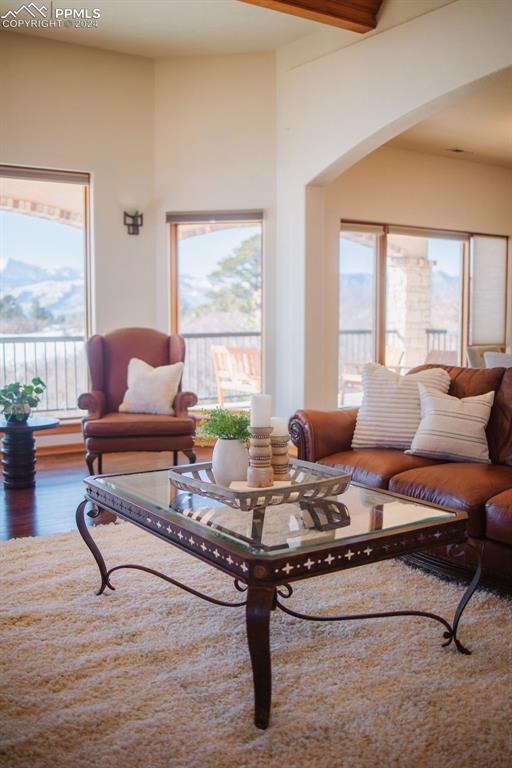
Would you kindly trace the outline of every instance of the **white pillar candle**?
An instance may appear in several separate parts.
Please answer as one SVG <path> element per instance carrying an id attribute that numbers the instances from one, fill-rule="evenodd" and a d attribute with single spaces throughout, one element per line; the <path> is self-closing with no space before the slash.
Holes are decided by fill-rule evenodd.
<path id="1" fill-rule="evenodd" d="M 270 423 L 273 429 L 271 436 L 282 437 L 289 435 L 288 425 L 288 421 L 286 418 L 278 417 L 273 417 L 270 419 Z"/>
<path id="2" fill-rule="evenodd" d="M 251 403 L 250 426 L 255 427 L 266 428 L 270 427 L 271 409 L 271 395 L 251 395 Z"/>

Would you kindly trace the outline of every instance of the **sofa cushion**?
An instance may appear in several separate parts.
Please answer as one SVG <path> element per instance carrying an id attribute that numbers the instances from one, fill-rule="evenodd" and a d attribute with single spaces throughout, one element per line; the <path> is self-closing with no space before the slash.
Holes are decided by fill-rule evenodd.
<path id="1" fill-rule="evenodd" d="M 496 368 L 484 369 L 444 366 L 451 379 L 449 394 L 458 398 L 477 396 L 493 390 L 496 394 L 488 425 L 486 431 L 491 462 L 497 464 L 503 464 L 512 465 L 512 369 Z M 426 368 L 439 367 L 439 365 L 431 364 L 417 367 L 411 371 L 413 373 Z"/>
<path id="2" fill-rule="evenodd" d="M 490 539 L 507 545 L 512 547 L 512 488 L 499 494 L 490 499 L 485 506 L 486 514 L 486 536 Z"/>
<path id="3" fill-rule="evenodd" d="M 419 388 L 421 401 L 422 418 L 410 449 L 407 453 L 448 461 L 490 463 L 487 439 L 485 430 L 490 416 L 495 393 L 491 391 L 483 395 L 461 398 L 434 391 L 420 384 Z"/>
<path id="4" fill-rule="evenodd" d="M 444 366 L 437 364 L 424 364 L 413 369 L 408 373 L 414 373 L 432 368 L 442 368 L 447 371 L 450 377 L 450 385 L 449 394 L 459 398 L 475 396 L 483 394 L 490 391 L 497 391 L 501 384 L 505 370 L 504 368 L 483 369 L 479 369 L 451 366 Z"/>
<path id="5" fill-rule="evenodd" d="M 420 397 L 418 384 L 422 383 L 439 392 L 447 393 L 450 385 L 450 377 L 442 368 L 430 369 L 412 374 L 401 376 L 396 372 L 376 363 L 367 363 L 362 370 L 363 394 L 362 403 L 357 414 L 356 424 L 352 440 L 352 449 L 369 448 L 391 448 L 401 450 L 409 448 L 420 423 L 421 417 Z"/>
<path id="6" fill-rule="evenodd" d="M 480 537 L 485 535 L 485 503 L 493 496 L 512 487 L 512 468 L 502 466 L 473 463 L 451 464 L 428 466 L 396 474 L 390 481 L 388 490 L 450 508 L 465 509 L 469 514 L 468 532 L 471 536 Z"/>
<path id="7" fill-rule="evenodd" d="M 353 473 L 353 481 L 373 487 L 387 489 L 390 478 L 398 473 L 417 468 L 430 466 L 440 462 L 416 456 L 407 455 L 400 451 L 392 449 L 385 449 L 370 448 L 344 451 L 321 458 L 320 463 L 341 468 L 344 471 Z"/>
<path id="8" fill-rule="evenodd" d="M 85 420 L 84 425 L 84 437 L 126 437 L 162 435 L 187 435 L 194 432 L 195 427 L 193 418 L 189 417 L 182 418 L 170 416 L 164 416 L 144 414 L 126 414 L 115 412 L 117 413 L 107 413 L 103 418 L 95 420 Z"/>
<path id="9" fill-rule="evenodd" d="M 500 387 L 497 391 L 488 427 L 487 432 L 491 461 L 500 464 L 512 465 L 512 368 L 506 370 L 503 376 Z M 488 369 L 492 371 L 497 369 Z"/>

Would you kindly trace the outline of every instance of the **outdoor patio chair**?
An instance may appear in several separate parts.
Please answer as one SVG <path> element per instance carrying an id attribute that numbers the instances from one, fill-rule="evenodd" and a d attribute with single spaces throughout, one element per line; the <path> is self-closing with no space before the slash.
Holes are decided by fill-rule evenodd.
<path id="1" fill-rule="evenodd" d="M 212 345 L 211 352 L 217 385 L 219 405 L 224 407 L 225 392 L 255 394 L 261 391 L 261 353 L 258 348 L 244 347 L 229 347 L 221 345 Z"/>

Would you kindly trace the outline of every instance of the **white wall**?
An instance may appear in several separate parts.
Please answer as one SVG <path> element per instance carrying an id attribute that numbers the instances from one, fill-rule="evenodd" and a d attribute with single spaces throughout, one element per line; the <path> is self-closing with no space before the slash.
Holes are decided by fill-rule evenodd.
<path id="1" fill-rule="evenodd" d="M 384 146 L 357 163 L 324 188 L 312 187 L 310 191 L 322 196 L 323 206 L 322 211 L 325 246 L 321 285 L 322 319 L 322 336 L 326 353 L 319 384 L 323 407 L 336 407 L 337 396 L 338 304 L 338 266 L 340 219 L 344 219 L 512 236 L 512 169 Z"/>
<path id="2" fill-rule="evenodd" d="M 350 168 L 326 187 L 327 212 L 336 214 L 338 222 L 341 218 L 484 233 L 508 236 L 512 234 L 512 169 L 432 154 L 384 146 Z"/>
<path id="3" fill-rule="evenodd" d="M 267 378 L 271 376 L 272 344 L 272 321 L 271 316 L 273 279 L 275 216 L 275 66 L 273 54 L 250 54 L 246 55 L 187 57 L 160 59 L 155 62 L 155 176 L 157 247 L 156 294 L 158 298 L 157 323 L 162 330 L 169 328 L 169 263 L 168 228 L 165 224 L 165 212 L 263 209 L 265 213 L 264 246 L 265 261 L 264 266 L 265 326 Z"/>
<path id="4" fill-rule="evenodd" d="M 276 66 L 272 54 L 193 57 L 149 60 L 9 33 L 1 36 L 4 115 L 0 125 L 1 161 L 92 171 L 94 178 L 95 327 L 101 332 L 120 325 L 143 324 L 169 328 L 169 270 L 166 211 L 262 208 L 266 211 L 265 274 L 266 388 L 276 396 L 276 410 L 284 415 L 303 405 L 325 407 L 332 403 L 332 382 L 326 374 L 336 311 L 331 293 L 338 281 L 329 236 L 337 225 L 329 183 L 354 163 L 406 128 L 461 96 L 475 81 L 512 64 L 510 37 L 512 5 L 508 0 L 486 0 L 458 0 L 407 22 L 359 40 L 354 44 L 307 61 L 279 51 Z M 368 208 L 344 215 L 407 222 L 379 208 L 379 199 L 357 173 L 352 178 L 354 200 L 368 200 Z M 140 237 L 128 237 L 121 219 L 122 209 L 133 204 L 145 212 L 145 224 Z M 463 175 L 454 181 L 453 217 L 461 221 L 465 213 L 454 190 Z M 447 215 L 431 201 L 421 212 L 423 218 Z M 399 182 L 394 190 L 399 201 L 407 196 Z M 418 224 L 419 207 L 411 210 L 411 223 Z M 448 226 L 476 229 L 476 224 L 453 223 Z M 438 218 L 429 225 L 443 226 Z"/>
<path id="5" fill-rule="evenodd" d="M 93 330 L 104 332 L 124 325 L 155 325 L 154 294 L 153 167 L 153 62 L 149 60 L 7 32 L 0 34 L 0 58 L 2 113 L 0 123 L 0 162 L 14 164 L 92 172 L 92 182 Z M 137 207 L 144 212 L 145 222 L 139 236 L 128 236 L 122 220 L 123 210 Z"/>
<path id="6" fill-rule="evenodd" d="M 506 0 L 458 0 L 398 26 L 302 65 L 290 66 L 284 53 L 278 57 L 277 254 L 277 292 L 290 294 L 290 301 L 276 304 L 276 371 L 274 386 L 280 410 L 290 412 L 299 407 L 326 407 L 324 367 L 332 350 L 324 331 L 326 327 L 324 293 L 333 279 L 323 241 L 326 222 L 325 185 L 360 159 L 412 125 L 462 96 L 475 81 L 512 64 L 510 33 L 512 22 L 512 4 Z"/>

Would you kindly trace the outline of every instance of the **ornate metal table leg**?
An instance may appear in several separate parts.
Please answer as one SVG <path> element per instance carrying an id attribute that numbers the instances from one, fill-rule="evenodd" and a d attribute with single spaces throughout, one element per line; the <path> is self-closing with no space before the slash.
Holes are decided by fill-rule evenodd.
<path id="1" fill-rule="evenodd" d="M 84 541 L 95 559 L 99 569 L 101 577 L 101 586 L 96 595 L 101 595 L 107 586 L 112 590 L 116 589 L 110 583 L 107 567 L 100 551 L 90 534 L 84 518 L 84 514 L 88 501 L 84 500 L 79 505 L 76 511 L 76 521 L 78 529 Z"/>
<path id="2" fill-rule="evenodd" d="M 274 606 L 275 588 L 271 587 L 257 587 L 249 586 L 247 591 L 246 618 L 247 636 L 253 674 L 255 705 L 255 712 L 254 721 L 257 728 L 267 729 L 269 722 L 271 703 L 271 661 L 269 632 L 270 622 L 270 613 Z"/>
<path id="3" fill-rule="evenodd" d="M 447 646 L 453 641 L 458 651 L 464 654 L 470 655 L 471 651 L 464 646 L 459 640 L 457 636 L 457 631 L 460 620 L 464 610 L 479 584 L 482 572 L 482 555 L 476 547 L 473 547 L 477 555 L 477 568 L 472 580 L 468 585 L 456 609 L 452 625 L 451 633 L 447 632 L 444 635 L 447 639 L 443 645 Z"/>

